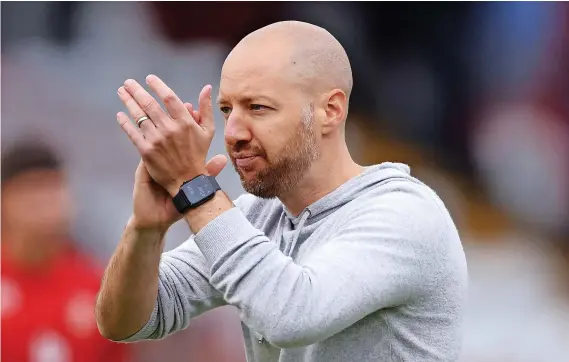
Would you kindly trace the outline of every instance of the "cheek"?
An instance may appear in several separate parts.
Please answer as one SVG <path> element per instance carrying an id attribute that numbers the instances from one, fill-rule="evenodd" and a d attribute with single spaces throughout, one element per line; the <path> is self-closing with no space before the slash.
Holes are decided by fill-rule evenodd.
<path id="1" fill-rule="evenodd" d="M 55 227 L 60 224 L 67 223 L 71 215 L 71 201 L 70 196 L 63 192 L 59 191 L 51 191 L 53 192 L 32 193 L 22 198 L 21 202 L 16 208 L 14 217 L 17 217 L 17 221 L 20 225 L 29 224 Z"/>
<path id="2" fill-rule="evenodd" d="M 272 160 L 278 159 L 282 157 L 282 151 L 286 150 L 287 146 L 290 142 L 294 142 L 297 137 L 301 124 L 302 114 L 298 112 L 280 111 L 279 112 L 271 113 L 261 119 L 250 122 L 251 141 L 251 145 L 255 148 L 263 150 L 267 159 Z"/>
<path id="3" fill-rule="evenodd" d="M 255 139 L 256 148 L 260 149 L 264 153 L 264 157 L 269 161 L 274 160 L 278 158 L 283 148 L 283 144 L 286 139 L 286 136 L 279 132 L 276 132 L 273 128 L 265 131 L 260 137 Z"/>

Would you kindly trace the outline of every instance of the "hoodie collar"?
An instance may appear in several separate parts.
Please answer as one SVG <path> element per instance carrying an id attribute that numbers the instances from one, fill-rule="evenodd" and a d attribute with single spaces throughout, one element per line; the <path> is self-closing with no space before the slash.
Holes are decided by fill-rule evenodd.
<path id="1" fill-rule="evenodd" d="M 303 225 L 309 219 L 313 222 L 325 217 L 330 213 L 368 191 L 369 188 L 392 177 L 410 177 L 410 168 L 407 164 L 386 162 L 376 165 L 368 166 L 364 167 L 364 171 L 358 175 L 350 179 L 331 192 L 307 207 L 296 217 L 283 205 L 284 211 L 293 224 L 298 225 L 303 218 Z"/>

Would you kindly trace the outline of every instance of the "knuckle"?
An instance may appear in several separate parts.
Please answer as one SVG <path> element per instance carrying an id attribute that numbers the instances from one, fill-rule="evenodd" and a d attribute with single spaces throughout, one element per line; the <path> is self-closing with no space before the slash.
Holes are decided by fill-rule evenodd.
<path id="1" fill-rule="evenodd" d="M 154 149 L 159 148 L 164 145 L 166 138 L 167 138 L 165 134 L 161 133 L 159 133 L 155 135 L 152 142 Z"/>
<path id="2" fill-rule="evenodd" d="M 174 103 L 176 101 L 177 97 L 174 92 L 170 91 L 164 96 L 163 101 L 166 103 Z"/>
<path id="3" fill-rule="evenodd" d="M 169 125 L 163 128 L 163 135 L 162 139 L 172 139 L 176 134 L 178 130 L 176 126 Z"/>
<path id="4" fill-rule="evenodd" d="M 189 130 L 191 126 L 191 125 L 190 121 L 183 121 L 184 122 L 179 122 L 179 123 L 178 127 L 183 131 L 185 132 Z M 193 120 L 191 121 L 192 123 L 193 121 Z"/>
<path id="5" fill-rule="evenodd" d="M 152 156 L 154 149 L 154 147 L 151 143 L 150 145 L 142 147 L 140 150 L 141 156 L 144 158 L 148 158 Z"/>
<path id="6" fill-rule="evenodd" d="M 146 101 L 141 105 L 144 110 L 153 110 L 155 109 L 157 105 L 155 101 L 156 100 L 151 99 Z"/>

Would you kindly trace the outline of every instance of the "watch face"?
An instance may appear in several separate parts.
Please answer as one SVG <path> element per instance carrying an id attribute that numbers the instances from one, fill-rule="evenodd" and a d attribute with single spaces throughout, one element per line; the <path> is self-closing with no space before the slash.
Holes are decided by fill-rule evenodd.
<path id="1" fill-rule="evenodd" d="M 198 203 L 211 196 L 215 191 L 211 183 L 207 178 L 207 177 L 202 175 L 197 177 L 189 182 L 183 186 L 184 193 L 189 202 L 193 205 Z"/>

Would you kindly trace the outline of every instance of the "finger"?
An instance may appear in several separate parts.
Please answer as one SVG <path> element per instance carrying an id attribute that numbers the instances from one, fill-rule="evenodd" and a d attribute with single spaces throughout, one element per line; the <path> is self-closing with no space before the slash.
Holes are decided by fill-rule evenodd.
<path id="1" fill-rule="evenodd" d="M 208 174 L 208 175 L 213 176 L 218 176 L 223 169 L 227 164 L 227 158 L 223 155 L 216 155 L 210 160 L 206 163 L 205 167 Z"/>
<path id="2" fill-rule="evenodd" d="M 212 85 L 206 85 L 200 93 L 199 98 L 199 110 L 201 125 L 204 128 L 210 130 L 214 130 L 214 123 L 212 103 L 211 97 L 212 89 Z"/>
<path id="3" fill-rule="evenodd" d="M 141 154 L 148 146 L 148 142 L 126 114 L 120 111 L 117 115 L 117 120 L 119 124 L 123 130 Z"/>
<path id="4" fill-rule="evenodd" d="M 150 75 L 146 77 L 146 81 L 149 86 L 157 95 L 161 99 L 165 106 L 170 116 L 175 120 L 183 120 L 188 117 L 188 112 L 183 103 L 171 88 L 168 87 L 161 79 L 154 75 Z"/>
<path id="5" fill-rule="evenodd" d="M 196 123 L 201 124 L 201 122 L 199 112 L 193 109 L 193 105 L 190 103 L 185 103 L 184 105 L 188 111 L 192 116 Z"/>
<path id="6" fill-rule="evenodd" d="M 119 97 L 123 103 L 126 107 L 131 117 L 135 123 L 141 118 L 147 115 L 140 106 L 134 99 L 125 89 L 124 87 L 120 87 L 117 93 Z M 152 120 L 148 119 L 140 123 L 140 128 L 137 124 L 136 127 L 140 129 L 143 135 L 148 139 L 152 139 L 156 136 L 157 132 L 156 128 Z"/>
<path id="7" fill-rule="evenodd" d="M 157 128 L 163 128 L 170 120 L 169 116 L 165 113 L 158 102 L 137 82 L 131 79 L 129 79 L 124 82 L 124 87 L 147 116 L 151 118 Z"/>

